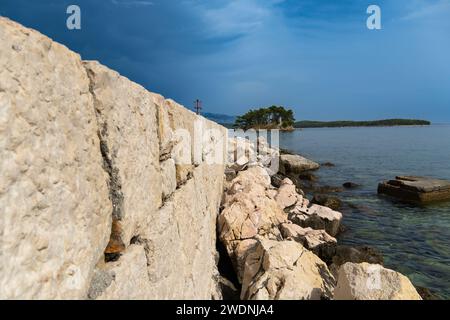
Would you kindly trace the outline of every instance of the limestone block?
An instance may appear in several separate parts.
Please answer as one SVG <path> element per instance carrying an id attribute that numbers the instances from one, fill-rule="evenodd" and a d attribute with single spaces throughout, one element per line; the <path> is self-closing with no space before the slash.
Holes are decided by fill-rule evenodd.
<path id="1" fill-rule="evenodd" d="M 166 198 L 170 196 L 175 190 L 177 186 L 177 179 L 176 174 L 175 161 L 172 159 L 168 159 L 161 163 L 162 188 L 162 192 L 163 198 Z"/>
<path id="2" fill-rule="evenodd" d="M 96 271 L 89 293 L 90 299 L 105 300 L 141 300 L 150 298 L 151 290 L 149 284 L 149 277 L 147 267 L 146 253 L 144 247 L 140 245 L 131 245 L 124 253 L 118 261 L 109 263 L 102 269 Z"/>
<path id="3" fill-rule="evenodd" d="M 93 99 L 89 92 L 89 80 L 78 55 L 37 32 L 23 27 L 5 18 L 0 17 L 0 226 L 0 299 L 80 299 L 86 296 L 94 266 L 101 257 L 109 239 L 112 207 L 107 184 L 108 176 L 102 166 L 102 159 Z"/>
<path id="4" fill-rule="evenodd" d="M 335 283 L 335 281 L 324 262 L 311 252 L 298 243 L 293 241 L 275 241 L 260 238 L 252 253 L 247 256 L 242 288 L 241 299 L 256 300 L 308 300 L 331 299 Z"/>
<path id="5" fill-rule="evenodd" d="M 174 143 L 174 137 L 172 128 L 170 124 L 169 112 L 168 111 L 169 106 L 166 102 L 164 97 L 158 94 L 153 93 L 149 93 L 152 97 L 157 110 L 158 124 L 158 133 L 160 148 L 160 160 L 163 161 L 170 157 Z"/>
<path id="6" fill-rule="evenodd" d="M 364 263 L 359 264 L 351 263 L 346 263 L 339 269 L 338 280 L 338 284 L 334 293 L 334 299 L 339 300 L 422 300 L 420 296 L 408 278 L 401 274 L 392 270 L 384 268 L 380 265 Z"/>
<path id="7" fill-rule="evenodd" d="M 158 136 L 157 109 L 153 101 L 153 97 L 147 90 L 123 77 L 117 73 L 95 62 L 83 62 L 91 81 L 91 92 L 94 97 L 96 113 L 99 125 L 103 156 L 110 175 L 110 185 L 114 206 L 113 218 L 120 222 L 122 232 L 121 237 L 124 244 L 128 245 L 133 236 L 141 234 L 148 226 L 149 218 L 156 214 L 162 202 L 162 190 Z"/>

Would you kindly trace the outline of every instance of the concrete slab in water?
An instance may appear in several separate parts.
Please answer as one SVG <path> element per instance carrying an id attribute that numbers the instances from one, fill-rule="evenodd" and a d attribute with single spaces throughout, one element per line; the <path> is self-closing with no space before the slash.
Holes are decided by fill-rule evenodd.
<path id="1" fill-rule="evenodd" d="M 380 183 L 378 187 L 378 193 L 392 196 L 400 199 L 406 201 L 425 203 L 429 202 L 446 200 L 450 200 L 450 181 L 431 178 L 427 177 L 409 176 L 397 176 L 395 180 L 391 180 Z"/>

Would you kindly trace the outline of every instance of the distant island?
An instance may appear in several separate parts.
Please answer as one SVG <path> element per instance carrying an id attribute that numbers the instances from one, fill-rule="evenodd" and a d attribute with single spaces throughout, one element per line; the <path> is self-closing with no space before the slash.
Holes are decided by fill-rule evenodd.
<path id="1" fill-rule="evenodd" d="M 260 108 L 255 110 L 251 110 L 241 116 L 238 116 L 235 121 L 233 127 L 246 130 L 251 129 L 278 129 L 284 131 L 293 131 L 295 119 L 293 111 L 285 108 L 281 106 L 270 106 L 272 107 Z"/>
<path id="2" fill-rule="evenodd" d="M 226 124 L 232 126 L 236 119 L 236 116 L 234 116 L 223 114 L 206 112 L 201 114 L 203 115 L 202 116 L 212 121 L 216 122 L 220 124 Z"/>
<path id="3" fill-rule="evenodd" d="M 299 121 L 294 123 L 294 128 L 312 128 L 335 127 L 367 127 L 390 126 L 398 126 L 421 125 L 430 125 L 432 122 L 426 120 L 404 119 L 384 119 L 386 120 L 364 121 L 331 121 L 327 122 L 323 121 Z"/>

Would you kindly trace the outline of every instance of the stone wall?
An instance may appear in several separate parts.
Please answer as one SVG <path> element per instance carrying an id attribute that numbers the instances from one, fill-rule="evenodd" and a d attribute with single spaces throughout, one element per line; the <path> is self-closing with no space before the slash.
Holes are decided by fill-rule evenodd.
<path id="1" fill-rule="evenodd" d="M 216 295 L 216 223 L 223 187 L 226 129 L 191 112 L 173 101 L 152 93 L 96 62 L 83 62 L 78 55 L 36 32 L 0 16 L 0 299 L 208 299 Z"/>

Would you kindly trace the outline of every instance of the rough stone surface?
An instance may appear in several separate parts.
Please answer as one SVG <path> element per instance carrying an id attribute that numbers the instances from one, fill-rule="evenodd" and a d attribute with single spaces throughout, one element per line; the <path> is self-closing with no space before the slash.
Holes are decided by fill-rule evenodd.
<path id="1" fill-rule="evenodd" d="M 79 56 L 35 31 L 23 27 L 4 18 L 0 18 L 0 165 L 2 174 L 0 178 L 0 207 L 3 211 L 0 217 L 0 299 L 45 299 L 210 299 L 217 287 L 216 248 L 216 221 L 223 189 L 226 129 L 195 114 L 173 101 L 152 93 L 96 62 L 82 62 Z"/>
<path id="2" fill-rule="evenodd" d="M 112 208 L 107 184 L 108 176 L 103 168 L 93 98 L 89 92 L 89 80 L 78 55 L 37 32 L 23 27 L 7 19 L 0 17 L 0 211 L 0 299 L 76 299 L 86 296 L 95 264 L 102 256 L 110 235 Z"/>
<path id="3" fill-rule="evenodd" d="M 145 250 L 143 246 L 137 245 L 131 245 L 118 261 L 106 264 L 104 268 L 96 271 L 97 277 L 93 278 L 90 291 L 90 297 L 99 300 L 123 300 L 146 299 L 150 298 L 151 289 L 149 285 L 149 276 L 147 268 L 147 263 Z"/>
<path id="4" fill-rule="evenodd" d="M 173 130 L 170 123 L 170 119 L 168 109 L 168 105 L 166 101 L 162 95 L 156 94 L 150 93 L 150 94 L 157 109 L 158 119 L 158 134 L 160 150 L 160 160 L 163 161 L 171 156 L 171 153 L 175 142 Z"/>
<path id="5" fill-rule="evenodd" d="M 277 227 L 282 221 L 287 220 L 287 215 L 283 212 L 275 200 L 269 196 L 270 178 L 264 169 L 256 166 L 245 171 L 240 172 L 236 179 L 234 179 L 232 185 L 225 196 L 224 209 L 220 215 L 218 222 L 220 237 L 226 246 L 230 256 L 232 256 L 236 242 L 241 240 L 250 239 L 258 235 L 266 235 L 269 237 L 274 237 L 281 236 Z"/>
<path id="6" fill-rule="evenodd" d="M 331 299 L 332 297 L 335 281 L 324 262 L 311 252 L 295 241 L 277 241 L 262 239 L 258 239 L 258 243 L 246 259 L 245 268 L 241 297 L 242 299 L 257 300 L 308 300 Z"/>
<path id="7" fill-rule="evenodd" d="M 283 174 L 296 173 L 300 173 L 306 171 L 319 169 L 320 165 L 310 160 L 305 158 L 298 155 L 282 154 L 280 157 L 280 172 Z"/>
<path id="8" fill-rule="evenodd" d="M 435 179 L 427 177 L 407 176 L 397 176 L 395 180 L 384 181 L 378 185 L 378 193 L 395 197 L 405 201 L 420 203 L 426 203 L 436 201 L 450 200 L 450 181 Z"/>
<path id="9" fill-rule="evenodd" d="M 276 196 L 276 200 L 277 202 L 281 207 L 283 209 L 290 207 L 296 204 L 298 200 L 298 196 L 299 196 L 296 191 L 296 187 L 292 182 L 290 179 L 286 178 L 282 182 L 279 188 L 278 192 Z"/>
<path id="10" fill-rule="evenodd" d="M 342 218 L 342 214 L 327 207 L 325 207 L 314 204 L 307 205 L 301 204 L 302 205 L 297 205 L 290 211 L 289 216 L 289 220 L 303 227 L 310 227 L 314 229 L 322 229 L 326 231 L 329 235 L 334 236 L 338 234 L 340 225 Z"/>
<path id="11" fill-rule="evenodd" d="M 422 300 L 420 296 L 408 278 L 401 274 L 392 270 L 384 268 L 380 265 L 364 263 L 359 264 L 347 263 L 340 268 L 338 278 L 338 283 L 334 293 L 334 299 L 339 300 Z"/>
<path id="12" fill-rule="evenodd" d="M 285 223 L 280 226 L 282 234 L 285 239 L 291 239 L 300 243 L 305 247 L 313 252 L 326 262 L 330 262 L 336 251 L 337 240 L 329 235 L 323 230 L 314 230 L 310 228 L 303 228 L 297 225 L 290 223 Z"/>
<path id="13" fill-rule="evenodd" d="M 110 176 L 111 197 L 114 205 L 113 218 L 120 226 L 121 231 L 120 238 L 125 245 L 129 244 L 132 237 L 141 234 L 148 225 L 148 218 L 155 214 L 162 203 L 162 186 L 161 171 L 159 159 L 159 148 L 157 128 L 157 111 L 151 95 L 143 88 L 96 62 L 84 62 L 88 74 L 91 81 L 91 92 L 94 98 L 102 147 L 102 151 Z"/>
<path id="14" fill-rule="evenodd" d="M 173 159 L 168 159 L 161 163 L 162 185 L 162 194 L 163 198 L 167 198 L 168 197 L 174 192 L 177 187 L 176 171 L 175 162 Z"/>
<path id="15" fill-rule="evenodd" d="M 212 294 L 215 290 L 216 284 L 214 280 L 215 268 L 216 218 L 221 195 L 221 185 L 217 183 L 218 179 L 215 172 L 219 173 L 221 169 L 217 167 L 206 168 L 202 165 L 194 170 L 193 175 L 181 188 L 176 190 L 172 196 L 152 219 L 150 223 L 153 227 L 148 229 L 147 233 L 142 236 L 142 240 L 148 249 L 147 256 L 150 285 L 150 299 L 210 299 Z"/>

